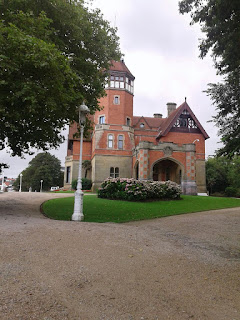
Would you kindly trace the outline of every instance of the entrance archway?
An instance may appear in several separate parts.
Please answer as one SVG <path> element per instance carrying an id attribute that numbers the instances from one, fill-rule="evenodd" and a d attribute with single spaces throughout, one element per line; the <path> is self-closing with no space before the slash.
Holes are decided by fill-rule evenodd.
<path id="1" fill-rule="evenodd" d="M 152 177 L 154 181 L 165 181 L 170 180 L 175 182 L 179 184 L 181 184 L 183 172 L 183 166 L 179 163 L 168 158 L 167 159 L 165 158 L 166 159 L 161 159 L 154 163 L 152 169 Z"/>

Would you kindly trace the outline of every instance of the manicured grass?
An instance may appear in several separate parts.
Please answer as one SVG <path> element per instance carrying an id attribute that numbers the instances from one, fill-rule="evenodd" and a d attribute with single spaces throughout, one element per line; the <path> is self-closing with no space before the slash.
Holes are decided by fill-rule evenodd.
<path id="1" fill-rule="evenodd" d="M 116 223 L 138 220 L 149 219 L 174 215 L 203 211 L 227 208 L 236 207 L 240 207 L 240 199 L 192 196 L 182 196 L 182 200 L 161 201 L 147 202 L 130 202 L 113 200 L 101 199 L 94 195 L 84 197 L 84 221 L 89 222 L 118 222 Z M 46 216 L 58 220 L 71 220 L 73 209 L 74 197 L 70 197 L 68 198 L 63 198 L 51 200 L 44 203 L 42 207 Z"/>

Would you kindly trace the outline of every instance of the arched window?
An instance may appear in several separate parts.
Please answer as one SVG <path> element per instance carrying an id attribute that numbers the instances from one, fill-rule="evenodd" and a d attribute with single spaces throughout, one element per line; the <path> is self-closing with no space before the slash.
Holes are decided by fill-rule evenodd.
<path id="1" fill-rule="evenodd" d="M 119 168 L 117 167 L 113 168 L 115 167 L 111 167 L 110 170 L 110 177 L 114 178 L 118 178 L 119 176 Z"/>
<path id="2" fill-rule="evenodd" d="M 113 136 L 114 135 L 110 134 L 108 136 L 108 148 L 113 148 Z"/>
<path id="3" fill-rule="evenodd" d="M 140 123 L 140 128 L 144 128 L 145 126 L 145 124 L 144 123 Z"/>
<path id="4" fill-rule="evenodd" d="M 120 103 L 120 96 L 115 95 L 114 98 L 113 102 L 115 105 L 119 105 Z"/>
<path id="5" fill-rule="evenodd" d="M 119 135 L 118 138 L 118 149 L 123 149 L 123 135 Z"/>

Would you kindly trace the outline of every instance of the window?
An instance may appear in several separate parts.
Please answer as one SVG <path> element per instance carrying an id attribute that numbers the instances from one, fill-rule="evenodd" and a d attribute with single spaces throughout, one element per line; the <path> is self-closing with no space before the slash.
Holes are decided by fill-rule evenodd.
<path id="1" fill-rule="evenodd" d="M 105 124 L 105 116 L 100 116 L 99 119 L 99 124 Z"/>
<path id="2" fill-rule="evenodd" d="M 130 126 L 131 122 L 130 123 L 130 118 L 127 118 L 126 123 L 127 126 Z"/>
<path id="3" fill-rule="evenodd" d="M 118 138 L 118 149 L 123 149 L 123 135 L 119 135 Z"/>
<path id="4" fill-rule="evenodd" d="M 120 103 L 120 96 L 115 95 L 114 97 L 114 101 L 113 101 L 115 105 L 119 105 Z"/>
<path id="5" fill-rule="evenodd" d="M 113 148 L 113 136 L 114 135 L 110 134 L 108 136 L 108 148 Z"/>
<path id="6" fill-rule="evenodd" d="M 124 89 L 124 77 L 122 76 L 114 75 L 116 76 L 112 75 L 110 77 L 110 88 L 119 88 Z"/>
<path id="7" fill-rule="evenodd" d="M 113 168 L 115 167 L 111 167 L 110 170 L 110 177 L 114 178 L 118 178 L 119 176 L 119 168 L 117 167 Z"/>
<path id="8" fill-rule="evenodd" d="M 144 123 L 140 123 L 140 128 L 144 128 L 145 126 L 145 124 Z"/>
<path id="9" fill-rule="evenodd" d="M 70 183 L 70 179 L 71 167 L 69 166 L 67 167 L 66 168 L 66 183 Z"/>

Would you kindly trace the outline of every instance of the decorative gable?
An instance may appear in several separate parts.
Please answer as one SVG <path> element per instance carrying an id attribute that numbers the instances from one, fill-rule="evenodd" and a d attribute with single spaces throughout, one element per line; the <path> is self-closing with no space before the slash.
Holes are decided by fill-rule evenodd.
<path id="1" fill-rule="evenodd" d="M 184 131 L 191 132 L 200 132 L 200 131 L 197 124 L 190 114 L 188 110 L 186 109 L 184 109 L 177 119 L 173 125 L 172 129 L 169 131 L 180 132 L 186 132 Z"/>
<path id="2" fill-rule="evenodd" d="M 173 132 L 199 133 L 202 133 L 205 139 L 208 139 L 209 137 L 196 117 L 192 111 L 186 101 L 181 105 L 176 109 L 176 110 L 172 112 L 160 129 L 159 133 L 156 138 L 157 140 L 161 138 L 161 136 L 166 136 L 170 131 Z"/>

